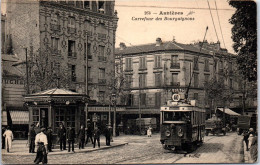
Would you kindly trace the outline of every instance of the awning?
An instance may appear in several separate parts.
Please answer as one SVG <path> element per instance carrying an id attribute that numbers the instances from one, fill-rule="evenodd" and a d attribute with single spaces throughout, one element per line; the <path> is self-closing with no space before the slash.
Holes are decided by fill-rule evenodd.
<path id="1" fill-rule="evenodd" d="M 225 113 L 232 116 L 239 116 L 241 115 L 237 113 L 228 108 L 225 108 Z M 223 112 L 223 108 L 219 108 L 217 109 Z"/>
<path id="2" fill-rule="evenodd" d="M 12 120 L 12 124 L 29 124 L 29 112 L 27 111 L 10 111 L 10 113 Z"/>

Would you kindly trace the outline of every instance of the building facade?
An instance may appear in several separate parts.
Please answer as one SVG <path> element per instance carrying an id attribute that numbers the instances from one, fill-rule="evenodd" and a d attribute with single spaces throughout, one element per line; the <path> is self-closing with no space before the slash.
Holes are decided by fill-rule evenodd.
<path id="1" fill-rule="evenodd" d="M 110 92 L 108 86 L 111 83 L 114 76 L 114 63 L 115 59 L 114 55 L 115 39 L 115 35 L 118 21 L 117 14 L 114 10 L 114 1 L 41 1 L 37 1 L 17 0 L 7 2 L 7 34 L 11 34 L 12 46 L 15 54 L 17 54 L 22 61 L 25 61 L 27 56 L 28 65 L 29 87 L 29 94 L 37 92 L 44 89 L 36 85 L 33 81 L 34 70 L 30 65 L 30 59 L 36 55 L 39 51 L 47 51 L 50 55 L 50 64 L 49 72 L 55 70 L 57 80 L 53 76 L 52 84 L 44 88 L 48 89 L 59 86 L 81 94 L 85 94 L 89 95 L 91 100 L 95 100 L 97 103 L 93 105 L 88 105 L 90 110 L 90 117 L 92 114 L 91 107 L 99 106 L 100 107 L 108 106 Z M 65 86 L 60 85 L 64 81 L 58 76 L 64 73 L 70 82 Z M 21 68 L 25 74 L 26 69 L 25 65 L 22 65 Z M 108 116 L 108 109 L 105 115 Z"/>
<path id="2" fill-rule="evenodd" d="M 223 84 L 231 90 L 232 98 L 229 102 L 227 101 L 225 105 L 226 108 L 237 108 L 240 112 L 242 108 L 242 90 L 242 82 L 241 77 L 238 73 L 236 65 L 236 56 L 227 52 L 227 50 L 220 47 L 220 43 L 212 43 L 204 42 L 200 52 L 200 48 L 202 43 L 186 44 L 179 43 L 174 40 L 169 42 L 164 42 L 159 38 L 157 38 L 155 43 L 130 47 L 126 47 L 124 43 L 120 43 L 120 48 L 116 48 L 116 62 L 122 65 L 121 71 L 124 75 L 128 85 L 127 90 L 130 91 L 129 96 L 124 103 L 128 106 L 126 110 L 128 114 L 139 114 L 139 102 L 140 100 L 141 113 L 144 116 L 148 116 L 156 113 L 158 118 L 160 107 L 170 100 L 173 93 L 185 93 L 190 84 L 190 87 L 188 95 L 188 99 L 196 101 L 197 106 L 207 109 L 208 117 L 209 117 L 211 113 L 214 113 L 215 107 L 223 107 L 223 100 L 216 102 L 213 106 L 211 100 L 209 99 L 205 89 L 207 84 L 214 78 L 217 80 L 223 80 Z M 255 108 L 256 106 L 256 97 L 255 99 Z"/>

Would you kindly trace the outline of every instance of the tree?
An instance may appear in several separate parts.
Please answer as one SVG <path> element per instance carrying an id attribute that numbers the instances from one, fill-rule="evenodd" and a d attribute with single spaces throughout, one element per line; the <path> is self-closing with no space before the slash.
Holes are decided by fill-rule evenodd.
<path id="1" fill-rule="evenodd" d="M 237 61 L 239 66 L 239 68 L 248 81 L 257 81 L 257 54 L 256 52 L 257 48 L 257 44 L 256 21 L 256 2 L 251 0 L 244 1 L 240 0 L 242 1 L 229 1 L 229 4 L 233 7 L 237 9 L 236 11 L 229 21 L 232 25 L 233 23 L 232 34 L 232 38 L 234 42 L 233 48 L 236 53 L 238 53 Z"/>
<path id="2" fill-rule="evenodd" d="M 30 70 L 29 77 L 29 88 L 34 90 L 32 91 L 36 91 L 40 90 L 40 91 L 48 89 L 55 87 L 59 87 L 68 88 L 71 81 L 70 77 L 71 77 L 66 69 L 61 70 L 61 68 L 60 63 L 56 62 L 58 60 L 55 60 L 53 56 L 52 49 L 40 49 L 35 52 L 37 53 L 32 54 L 29 59 L 29 66 Z"/>

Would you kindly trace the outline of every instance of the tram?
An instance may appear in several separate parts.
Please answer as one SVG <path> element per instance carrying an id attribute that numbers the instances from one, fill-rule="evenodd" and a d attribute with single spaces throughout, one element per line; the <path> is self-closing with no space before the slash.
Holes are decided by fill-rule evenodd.
<path id="1" fill-rule="evenodd" d="M 205 110 L 199 108 L 195 106 L 195 100 L 191 100 L 190 103 L 180 99 L 180 94 L 173 94 L 171 101 L 168 101 L 166 106 L 162 106 L 160 112 L 160 124 L 161 136 L 160 140 L 164 148 L 168 150 L 181 150 L 190 152 L 194 150 L 203 143 L 203 141 L 205 134 Z"/>

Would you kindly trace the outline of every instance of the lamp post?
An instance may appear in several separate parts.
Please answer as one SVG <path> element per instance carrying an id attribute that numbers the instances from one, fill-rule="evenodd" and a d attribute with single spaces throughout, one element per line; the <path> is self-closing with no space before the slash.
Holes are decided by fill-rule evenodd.
<path id="1" fill-rule="evenodd" d="M 116 134 L 116 94 L 113 93 L 112 96 L 112 100 L 114 107 L 114 115 L 113 128 L 113 135 L 115 138 Z"/>

